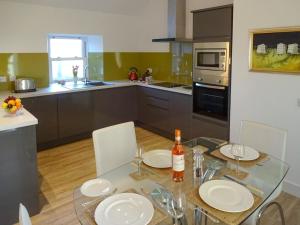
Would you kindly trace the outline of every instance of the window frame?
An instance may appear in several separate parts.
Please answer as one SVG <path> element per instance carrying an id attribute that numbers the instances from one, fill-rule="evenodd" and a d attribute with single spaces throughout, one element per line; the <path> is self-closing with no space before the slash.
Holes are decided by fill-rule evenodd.
<path id="1" fill-rule="evenodd" d="M 49 34 L 48 37 L 48 54 L 49 74 L 49 83 L 56 83 L 60 80 L 55 80 L 53 79 L 52 68 L 52 62 L 55 61 L 64 61 L 79 60 L 83 60 L 83 78 L 78 79 L 80 80 L 84 80 L 85 74 L 86 72 L 88 75 L 88 60 L 87 37 L 79 35 L 58 34 Z M 80 39 L 82 42 L 82 57 L 63 57 L 51 58 L 51 54 L 50 39 L 56 39 L 54 38 L 61 39 Z M 73 81 L 73 79 L 62 79 L 65 81 Z"/>

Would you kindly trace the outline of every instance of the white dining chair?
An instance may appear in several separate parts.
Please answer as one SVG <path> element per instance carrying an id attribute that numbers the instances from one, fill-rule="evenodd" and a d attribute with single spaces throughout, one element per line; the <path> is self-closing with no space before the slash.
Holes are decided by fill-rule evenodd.
<path id="1" fill-rule="evenodd" d="M 28 212 L 25 206 L 21 203 L 19 205 L 19 224 L 22 225 L 32 225 L 30 217 Z"/>
<path id="2" fill-rule="evenodd" d="M 134 158 L 136 154 L 137 148 L 136 136 L 133 122 L 125 122 L 127 123 L 118 124 L 113 126 L 107 127 L 93 131 L 93 141 L 95 153 L 96 165 L 97 177 L 107 172 L 127 163 L 131 162 Z"/>
<path id="3" fill-rule="evenodd" d="M 285 160 L 286 153 L 287 131 L 282 129 L 272 127 L 265 124 L 255 122 L 251 121 L 241 121 L 240 138 L 240 143 L 254 148 L 264 152 L 283 161 Z M 281 216 L 282 224 L 285 224 L 282 207 L 276 202 L 272 201 L 279 196 L 282 191 L 282 182 L 272 194 L 260 208 L 255 211 L 253 215 L 246 220 L 242 225 L 254 225 L 260 223 L 260 218 L 264 212 L 269 206 L 274 205 L 278 207 Z"/>

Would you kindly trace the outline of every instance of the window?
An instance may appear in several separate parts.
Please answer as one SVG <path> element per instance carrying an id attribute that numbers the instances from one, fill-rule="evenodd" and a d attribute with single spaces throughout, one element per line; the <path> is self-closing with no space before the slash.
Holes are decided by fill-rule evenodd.
<path id="1" fill-rule="evenodd" d="M 87 54 L 86 47 L 87 45 L 85 36 L 58 35 L 49 35 L 48 41 L 49 59 L 50 82 L 56 82 L 62 80 L 69 81 L 73 79 L 73 66 L 78 66 L 78 73 L 77 75 L 79 79 L 83 79 L 87 68 Z"/>

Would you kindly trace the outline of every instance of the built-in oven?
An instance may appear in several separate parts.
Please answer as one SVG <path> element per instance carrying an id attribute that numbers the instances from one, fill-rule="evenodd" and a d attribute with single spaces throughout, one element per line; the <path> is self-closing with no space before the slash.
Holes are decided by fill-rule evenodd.
<path id="1" fill-rule="evenodd" d="M 228 87 L 226 86 L 207 84 L 197 82 L 193 82 L 193 111 L 194 113 L 226 121 L 228 120 Z"/>
<path id="2" fill-rule="evenodd" d="M 229 64 L 230 60 L 229 53 L 230 49 L 229 48 L 229 42 L 208 42 L 204 43 L 194 43 L 193 48 L 193 79 L 195 82 L 199 82 L 219 85 L 228 86 Z"/>

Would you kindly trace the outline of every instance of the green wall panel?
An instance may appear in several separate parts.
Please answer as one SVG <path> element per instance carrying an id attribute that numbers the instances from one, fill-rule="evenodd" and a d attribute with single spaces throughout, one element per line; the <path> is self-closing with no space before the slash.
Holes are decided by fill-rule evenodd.
<path id="1" fill-rule="evenodd" d="M 153 78 L 157 80 L 170 81 L 189 84 L 192 82 L 190 74 L 192 67 L 192 54 L 185 54 L 179 57 L 178 66 L 179 70 L 176 75 L 172 70 L 172 61 L 174 65 L 174 60 L 178 60 L 178 56 L 176 59 L 170 52 L 106 52 L 102 53 L 89 53 L 88 67 L 90 79 L 95 80 L 103 80 L 107 81 L 128 79 L 128 74 L 129 68 L 133 66 L 138 68 L 140 74 L 144 73 L 150 66 L 153 70 Z M 48 53 L 0 53 L 0 75 L 5 75 L 8 81 L 11 75 L 15 75 L 16 78 L 27 77 L 35 78 L 38 88 L 49 86 L 49 78 Z M 13 82 L 8 82 L 4 83 L 0 83 L 0 90 L 9 90 L 13 89 Z"/>

